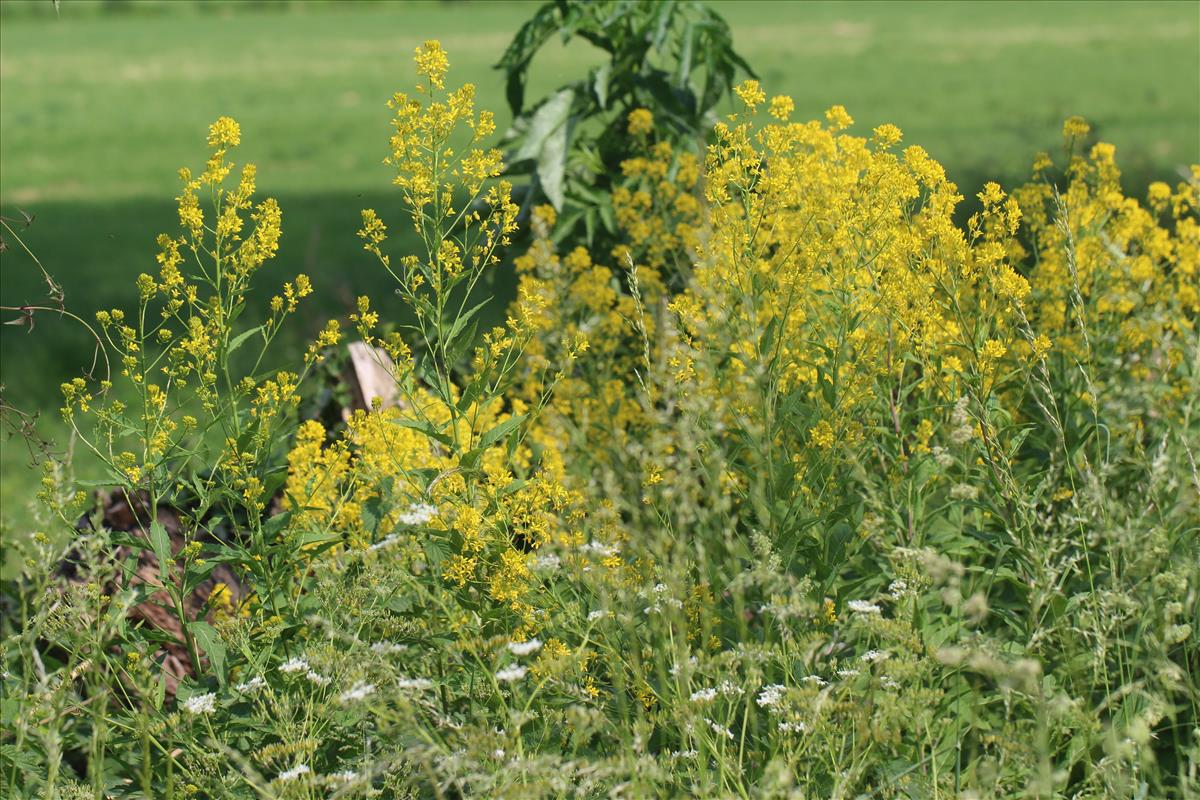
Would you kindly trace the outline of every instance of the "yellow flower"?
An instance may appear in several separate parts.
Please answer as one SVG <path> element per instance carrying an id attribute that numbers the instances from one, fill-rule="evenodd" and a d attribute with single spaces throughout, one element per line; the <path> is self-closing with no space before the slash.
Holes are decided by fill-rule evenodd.
<path id="1" fill-rule="evenodd" d="M 759 105 L 765 101 L 766 97 L 758 81 L 754 80 L 747 80 L 733 90 L 746 106 L 752 111 Z"/>
<path id="2" fill-rule="evenodd" d="M 1051 340 L 1044 334 L 1039 334 L 1033 341 L 1031 346 L 1035 358 L 1038 360 L 1044 359 L 1047 354 L 1050 350 L 1052 346 Z"/>
<path id="3" fill-rule="evenodd" d="M 791 97 L 784 95 L 778 95 L 771 98 L 769 109 L 769 114 L 773 117 L 782 122 L 786 122 L 794 110 L 794 103 Z"/>
<path id="4" fill-rule="evenodd" d="M 654 123 L 652 112 L 645 108 L 637 108 L 630 112 L 628 116 L 628 124 L 627 129 L 630 134 L 637 137 L 645 136 L 652 132 Z"/>
<path id="5" fill-rule="evenodd" d="M 832 448 L 836 440 L 834 431 L 829 422 L 825 420 L 821 420 L 816 426 L 812 427 L 809 431 L 812 443 L 818 447 L 825 450 Z"/>
<path id="6" fill-rule="evenodd" d="M 984 190 L 976 195 L 985 208 L 998 204 L 1004 200 L 1005 194 L 999 185 L 994 182 L 989 182 L 985 184 Z"/>
<path id="7" fill-rule="evenodd" d="M 841 105 L 834 105 L 824 113 L 831 126 L 832 130 L 837 131 L 843 130 L 853 125 L 854 121 L 845 108 Z"/>
<path id="8" fill-rule="evenodd" d="M 465 557 L 461 555 L 455 555 L 447 560 L 442 575 L 444 580 L 455 583 L 460 588 L 465 587 L 466 583 L 473 579 L 477 562 L 474 557 Z"/>
<path id="9" fill-rule="evenodd" d="M 989 339 L 984 344 L 982 350 L 982 359 L 990 361 L 997 361 L 1005 356 L 1007 352 L 1007 347 L 1000 341 L 993 339 Z"/>
<path id="10" fill-rule="evenodd" d="M 1085 136 L 1090 132 L 1090 126 L 1082 116 L 1071 116 L 1064 122 L 1063 131 L 1063 136 L 1068 140 Z"/>
<path id="11" fill-rule="evenodd" d="M 433 86 L 440 89 L 444 87 L 444 78 L 449 66 L 447 55 L 438 40 L 429 40 L 415 50 L 414 60 L 416 64 L 418 74 L 427 78 Z"/>
<path id="12" fill-rule="evenodd" d="M 902 132 L 895 124 L 886 123 L 879 126 L 874 129 L 874 140 L 876 144 L 880 149 L 887 149 L 899 143 L 902 138 Z"/>
<path id="13" fill-rule="evenodd" d="M 209 146 L 218 148 L 229 146 L 236 146 L 240 144 L 240 126 L 235 120 L 227 116 L 223 116 L 210 125 L 207 140 Z"/>

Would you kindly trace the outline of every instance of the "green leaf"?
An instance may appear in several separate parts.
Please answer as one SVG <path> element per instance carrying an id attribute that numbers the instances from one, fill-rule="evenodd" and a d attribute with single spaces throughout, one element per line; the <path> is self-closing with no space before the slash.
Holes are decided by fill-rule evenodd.
<path id="1" fill-rule="evenodd" d="M 445 543 L 438 540 L 437 538 L 431 536 L 424 539 L 423 544 L 423 550 L 430 565 L 436 568 L 450 555 L 449 551 Z"/>
<path id="2" fill-rule="evenodd" d="M 437 430 L 429 421 L 406 418 L 397 418 L 390 421 L 394 424 L 416 430 L 424 434 L 438 442 L 448 447 L 453 447 L 453 441 L 450 436 Z"/>
<path id="3" fill-rule="evenodd" d="M 226 355 L 231 355 L 249 338 L 253 335 L 262 331 L 264 326 L 260 325 L 249 329 L 236 336 L 230 343 Z"/>
<path id="4" fill-rule="evenodd" d="M 165 669 L 161 671 L 160 678 L 153 697 L 153 705 L 156 710 L 161 710 L 164 702 L 168 679 L 168 673 Z"/>
<path id="5" fill-rule="evenodd" d="M 189 629 L 198 646 L 207 654 L 211 665 L 221 685 L 225 685 L 224 665 L 226 652 L 224 644 L 216 630 L 206 622 L 198 620 L 189 623 Z"/>
<path id="6" fill-rule="evenodd" d="M 599 107 L 603 109 L 607 107 L 609 83 L 612 70 L 611 62 L 601 66 L 593 71 L 592 80 L 592 90 L 596 98 Z"/>
<path id="7" fill-rule="evenodd" d="M 173 554 L 169 535 L 161 523 L 155 519 L 151 524 L 149 533 L 150 543 L 159 564 L 160 572 L 165 581 L 169 568 L 173 560 Z"/>
<path id="8" fill-rule="evenodd" d="M 289 523 L 293 515 L 293 510 L 288 509 L 267 519 L 263 525 L 263 530 L 264 538 L 269 540 L 273 538 L 285 528 Z M 294 498 L 288 498 L 293 501 L 292 505 L 298 505 L 294 502 Z"/>
<path id="9" fill-rule="evenodd" d="M 563 26 L 566 20 L 560 18 L 562 10 L 558 4 L 546 3 L 520 28 L 498 63 L 494 66 L 507 71 L 506 95 L 512 115 L 516 117 L 521 113 L 523 106 L 526 74 L 531 61 L 538 50 L 551 36 Z"/>
<path id="10" fill-rule="evenodd" d="M 453 346 L 454 339 L 476 315 L 482 309 L 492 303 L 493 299 L 489 297 L 455 319 L 453 324 L 445 338 Z"/>
<path id="11" fill-rule="evenodd" d="M 556 94 L 537 111 L 531 133 L 542 137 L 537 155 L 537 178 L 542 189 L 555 208 L 561 210 L 565 199 L 564 182 L 569 149 L 571 123 L 569 116 L 575 95 L 574 89 L 566 89 Z"/>
<path id="12" fill-rule="evenodd" d="M 460 461 L 461 465 L 467 469 L 473 469 L 485 451 L 506 436 L 515 431 L 527 418 L 528 414 L 518 414 L 500 423 L 482 435 L 475 447 L 464 455 Z"/>

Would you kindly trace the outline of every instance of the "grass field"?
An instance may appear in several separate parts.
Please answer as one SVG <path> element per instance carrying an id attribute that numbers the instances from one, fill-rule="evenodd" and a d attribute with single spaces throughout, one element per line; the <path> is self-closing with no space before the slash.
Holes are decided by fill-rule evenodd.
<path id="1" fill-rule="evenodd" d="M 439 37 L 454 58 L 454 79 L 477 82 L 481 101 L 506 119 L 500 75 L 491 68 L 518 26 L 536 7 L 533 3 L 395 3 L 370 6 L 299 6 L 285 12 L 226 7 L 204 14 L 184 7 L 151 14 L 100 14 L 66 0 L 59 16 L 7 13 L 0 28 L 0 214 L 12 218 L 21 210 L 37 216 L 24 238 L 66 290 L 68 306 L 87 317 L 96 309 L 129 301 L 133 276 L 153 265 L 154 235 L 174 225 L 175 171 L 182 165 L 198 166 L 206 123 L 224 113 L 238 118 L 244 130 L 240 157 L 258 162 L 260 193 L 277 195 L 284 210 L 284 235 L 276 275 L 306 271 L 317 284 L 318 312 L 302 323 L 314 330 L 327 314 L 342 314 L 357 293 L 379 293 L 374 267 L 354 236 L 361 207 L 395 207 L 383 158 L 388 132 L 386 98 L 405 83 L 412 49 L 422 39 Z M 1200 158 L 1200 14 L 1195 3 L 715 3 L 734 28 L 736 45 L 757 69 L 768 91 L 792 94 L 800 118 L 815 116 L 834 102 L 846 105 L 863 131 L 889 120 L 942 161 L 967 197 L 987 178 L 1019 181 L 1036 150 L 1056 147 L 1063 118 L 1079 113 L 1091 120 L 1098 136 L 1115 144 L 1131 192 Z M 0 344 L 7 401 L 25 409 L 54 409 L 58 383 L 91 358 L 84 338 L 57 320 L 42 316 L 32 336 L 5 326 Z M 3 442 L 2 517 L 18 527 L 31 478 L 20 442 Z M 9 305 L 39 300 L 41 284 L 33 267 L 15 247 L 3 255 L 0 298 Z M 585 50 L 556 48 L 537 65 L 531 97 L 577 73 L 595 56 Z M 60 435 L 52 421 L 44 433 Z"/>

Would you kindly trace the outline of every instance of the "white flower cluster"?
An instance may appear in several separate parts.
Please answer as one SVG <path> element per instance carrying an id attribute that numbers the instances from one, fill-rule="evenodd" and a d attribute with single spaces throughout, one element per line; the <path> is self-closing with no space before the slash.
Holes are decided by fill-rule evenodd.
<path id="1" fill-rule="evenodd" d="M 969 398 L 963 395 L 956 402 L 951 417 L 954 428 L 949 435 L 954 444 L 962 445 L 971 440 L 975 434 L 975 425 L 968 410 Z"/>
<path id="2" fill-rule="evenodd" d="M 680 663 L 673 663 L 669 670 L 670 677 L 675 677 L 679 674 L 681 667 Z M 698 658 L 695 656 L 690 656 L 685 664 L 691 669 L 695 669 L 699 662 Z"/>
<path id="3" fill-rule="evenodd" d="M 390 547 L 399 541 L 399 537 L 395 534 L 390 534 L 383 539 L 371 545 L 367 549 L 370 551 L 378 551 Z"/>
<path id="4" fill-rule="evenodd" d="M 561 565 L 561 559 L 553 553 L 545 553 L 538 555 L 531 565 L 533 570 L 537 571 L 552 572 L 557 570 Z"/>
<path id="5" fill-rule="evenodd" d="M 237 684 L 234 688 L 241 693 L 251 693 L 265 688 L 267 684 L 266 680 L 260 676 L 255 676 L 248 681 Z"/>
<path id="6" fill-rule="evenodd" d="M 847 603 L 847 606 L 853 613 L 865 615 L 881 613 L 881 608 L 877 605 L 870 602 L 858 600 L 852 600 Z"/>
<path id="7" fill-rule="evenodd" d="M 310 666 L 306 659 L 297 657 L 288 660 L 278 667 L 279 671 L 286 674 L 290 674 L 309 670 Z"/>
<path id="8" fill-rule="evenodd" d="M 691 694 L 690 699 L 694 702 L 709 702 L 716 698 L 718 694 L 725 696 L 736 696 L 745 694 L 744 689 L 728 680 L 724 680 L 715 688 L 705 688 L 697 690 Z"/>
<path id="9" fill-rule="evenodd" d="M 277 780 L 281 782 L 289 782 L 297 779 L 306 774 L 311 772 L 310 768 L 305 764 L 301 763 L 290 769 L 282 772 L 277 776 Z"/>
<path id="10" fill-rule="evenodd" d="M 410 504 L 409 510 L 399 516 L 398 521 L 402 524 L 412 526 L 424 525 L 437 516 L 438 509 L 433 505 L 421 503 Z"/>
<path id="11" fill-rule="evenodd" d="M 734 734 L 729 728 L 705 717 L 705 721 L 714 732 L 730 740 L 734 739 Z"/>
<path id="12" fill-rule="evenodd" d="M 341 702 L 351 702 L 361 700 L 374 693 L 376 687 L 372 684 L 360 681 L 355 684 L 352 688 L 344 692 L 340 696 Z"/>
<path id="13" fill-rule="evenodd" d="M 314 670 L 310 669 L 305 676 L 310 682 L 318 686 L 325 686 L 331 683 L 331 678 L 322 675 Z"/>
<path id="14" fill-rule="evenodd" d="M 405 690 L 425 690 L 433 687 L 433 681 L 423 678 L 402 678 L 397 681 L 398 688 Z"/>
<path id="15" fill-rule="evenodd" d="M 183 708 L 187 713 L 192 715 L 209 714 L 215 712 L 215 706 L 216 696 L 214 692 L 193 696 L 184 701 Z"/>
<path id="16" fill-rule="evenodd" d="M 778 684 L 763 686 L 755 701 L 760 707 L 769 708 L 777 706 L 783 698 L 786 692 L 786 685 Z"/>
<path id="17" fill-rule="evenodd" d="M 507 648 L 509 652 L 517 656 L 527 656 L 539 650 L 542 646 L 542 642 L 535 638 L 524 642 L 512 642 L 508 643 Z"/>
<path id="18" fill-rule="evenodd" d="M 527 668 L 516 665 L 512 665 L 498 671 L 495 676 L 498 681 L 503 682 L 513 682 L 522 679 L 527 674 Z"/>
<path id="19" fill-rule="evenodd" d="M 683 609 L 683 602 L 679 599 L 666 596 L 667 587 L 660 583 L 654 587 L 656 602 L 652 605 L 644 608 L 644 613 L 648 615 L 654 613 L 661 613 L 664 605 L 678 609 Z"/>
<path id="20" fill-rule="evenodd" d="M 278 667 L 279 671 L 286 674 L 292 674 L 304 672 L 307 679 L 314 684 L 320 686 L 328 685 L 332 679 L 328 677 L 324 676 L 312 669 L 309 663 L 305 658 L 299 657 L 294 657 L 285 662 Z"/>
<path id="21" fill-rule="evenodd" d="M 590 553 L 602 558 L 617 555 L 620 549 L 615 545 L 609 545 L 594 541 L 580 545 L 580 550 L 586 553 Z"/>

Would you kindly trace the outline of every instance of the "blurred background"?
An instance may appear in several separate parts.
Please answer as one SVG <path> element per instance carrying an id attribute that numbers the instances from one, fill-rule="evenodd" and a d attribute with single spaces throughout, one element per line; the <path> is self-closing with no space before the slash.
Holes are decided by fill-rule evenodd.
<path id="1" fill-rule="evenodd" d="M 355 235 L 364 206 L 394 221 L 398 204 L 384 159 L 390 127 L 386 99 L 413 83 L 411 52 L 424 39 L 439 38 L 451 56 L 450 84 L 474 82 L 481 107 L 494 109 L 501 132 L 508 120 L 501 73 L 492 68 L 517 29 L 539 6 L 533 2 L 331 2 L 271 0 L 220 2 L 157 1 L 3 0 L 0 4 L 0 216 L 34 221 L 20 236 L 64 288 L 66 307 L 89 320 L 97 309 L 134 302 L 133 277 L 154 269 L 155 235 L 176 228 L 177 169 L 203 167 L 206 126 L 221 114 L 237 118 L 244 142 L 234 158 L 259 164 L 259 196 L 277 196 L 284 212 L 281 252 L 259 279 L 264 295 L 300 271 L 312 276 L 317 294 L 293 326 L 295 347 L 331 317 L 347 314 L 357 294 L 373 294 L 386 314 L 387 283 Z M 733 27 L 735 46 L 757 71 L 768 94 L 793 95 L 797 119 L 816 118 L 833 103 L 844 104 L 857 121 L 854 133 L 891 121 L 940 160 L 968 199 L 991 178 L 1008 187 L 1023 180 L 1036 151 L 1061 152 L 1061 122 L 1072 113 L 1087 117 L 1097 138 L 1115 144 L 1127 191 L 1139 196 L 1153 179 L 1175 182 L 1187 165 L 1200 160 L 1200 3 L 1002 2 L 868 3 L 711 2 Z M 82 330 L 44 313 L 31 333 L 13 325 L 0 328 L 0 376 L 5 404 L 40 414 L 39 432 L 65 447 L 57 385 L 89 365 L 92 351 Z M 28 528 L 26 502 L 37 481 L 25 443 L 6 432 L 0 445 L 0 531 Z M 45 301 L 45 284 L 28 256 L 13 241 L 0 257 L 0 303 L 11 306 Z M 582 45 L 550 47 L 538 56 L 527 98 L 534 99 L 601 60 Z M 501 277 L 493 288 L 502 304 L 512 284 Z"/>

